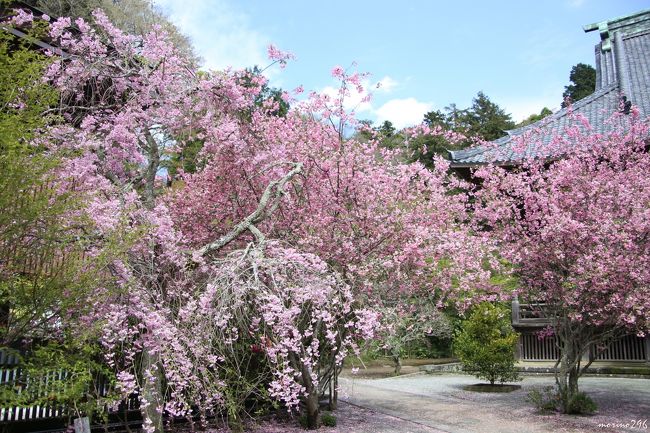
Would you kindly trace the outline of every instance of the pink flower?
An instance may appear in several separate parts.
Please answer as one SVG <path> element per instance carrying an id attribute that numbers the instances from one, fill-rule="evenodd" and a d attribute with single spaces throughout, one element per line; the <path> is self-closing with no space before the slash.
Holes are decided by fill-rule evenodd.
<path id="1" fill-rule="evenodd" d="M 341 79 L 344 78 L 345 70 L 340 66 L 338 65 L 334 67 L 331 72 L 332 77 Z"/>

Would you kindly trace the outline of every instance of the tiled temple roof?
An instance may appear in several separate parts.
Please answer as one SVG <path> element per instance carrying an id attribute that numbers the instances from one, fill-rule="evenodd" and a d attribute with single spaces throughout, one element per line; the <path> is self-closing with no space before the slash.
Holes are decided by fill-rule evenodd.
<path id="1" fill-rule="evenodd" d="M 451 166 L 456 168 L 471 167 L 492 162 L 504 165 L 512 165 L 528 157 L 551 157 L 560 155 L 548 155 L 550 147 L 542 145 L 548 143 L 555 137 L 562 134 L 568 126 L 574 124 L 575 119 L 571 114 L 580 115 L 588 120 L 595 133 L 603 133 L 613 126 L 605 121 L 621 107 L 621 96 L 625 95 L 638 109 L 642 117 L 650 117 L 650 9 L 635 14 L 585 26 L 585 32 L 599 30 L 602 39 L 596 46 L 596 89 L 594 93 L 559 111 L 531 125 L 507 131 L 507 135 L 490 143 L 457 151 L 450 151 Z M 530 139 L 526 139 L 523 144 L 516 138 L 530 133 Z"/>

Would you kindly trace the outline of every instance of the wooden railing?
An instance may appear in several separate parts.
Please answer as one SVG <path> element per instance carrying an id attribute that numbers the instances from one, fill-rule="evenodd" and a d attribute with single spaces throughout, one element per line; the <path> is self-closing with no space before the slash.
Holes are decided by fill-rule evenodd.
<path id="1" fill-rule="evenodd" d="M 542 311 L 549 311 L 548 305 L 531 303 L 527 304 L 520 304 L 516 298 L 512 302 L 512 326 L 522 332 L 519 352 L 522 360 L 541 361 L 558 360 L 559 350 L 554 336 L 541 339 L 532 331 L 551 325 L 551 320 L 543 315 Z M 596 351 L 596 348 L 591 348 L 591 355 L 596 356 L 596 360 L 609 361 L 643 361 L 650 362 L 650 342 L 648 338 L 641 338 L 634 335 L 630 335 L 611 343 L 605 351 Z"/>
<path id="2" fill-rule="evenodd" d="M 645 361 L 646 359 L 648 348 L 646 347 L 648 343 L 647 339 L 638 337 L 635 335 L 628 335 L 621 339 L 610 344 L 607 349 L 598 353 L 596 357 L 597 360 L 614 361 Z M 592 354 L 595 354 L 596 349 L 592 348 Z"/>
<path id="3" fill-rule="evenodd" d="M 554 337 L 548 337 L 541 339 L 535 334 L 526 333 L 528 334 L 522 334 L 520 338 L 521 350 L 521 359 L 528 361 L 554 361 L 559 358 L 560 352 Z"/>
<path id="4" fill-rule="evenodd" d="M 551 324 L 551 321 L 541 313 L 543 304 L 520 304 L 517 298 L 512 301 L 512 323 L 514 327 L 544 327 Z"/>

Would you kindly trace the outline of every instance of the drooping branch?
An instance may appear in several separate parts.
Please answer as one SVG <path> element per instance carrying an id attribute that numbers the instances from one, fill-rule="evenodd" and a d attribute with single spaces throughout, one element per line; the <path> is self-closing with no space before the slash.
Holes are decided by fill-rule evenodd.
<path id="1" fill-rule="evenodd" d="M 145 129 L 144 133 L 146 141 L 146 145 L 149 161 L 144 175 L 145 181 L 144 201 L 147 208 L 149 209 L 153 209 L 155 205 L 155 184 L 156 174 L 160 165 L 160 153 L 157 142 L 149 130 Z"/>
<path id="2" fill-rule="evenodd" d="M 212 252 L 217 251 L 233 241 L 245 231 L 248 230 L 255 236 L 258 243 L 263 242 L 264 238 L 263 234 L 254 225 L 261 222 L 273 213 L 279 205 L 282 198 L 286 193 L 285 188 L 286 184 L 291 181 L 293 177 L 302 172 L 303 167 L 302 163 L 292 163 L 293 168 L 280 179 L 270 182 L 265 189 L 255 210 L 226 234 L 217 240 L 202 247 L 198 252 L 202 257 Z"/>

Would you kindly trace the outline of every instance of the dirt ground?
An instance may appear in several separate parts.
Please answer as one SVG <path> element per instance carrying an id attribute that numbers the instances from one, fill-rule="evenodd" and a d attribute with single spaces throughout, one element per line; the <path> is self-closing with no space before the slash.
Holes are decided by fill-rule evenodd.
<path id="1" fill-rule="evenodd" d="M 602 433 L 650 431 L 650 379 L 597 377 L 585 377 L 580 380 L 581 389 L 594 399 L 599 408 L 596 414 L 589 416 L 574 416 L 558 414 L 540 414 L 525 398 L 532 389 L 554 385 L 553 376 L 525 376 L 520 383 L 521 389 L 508 393 L 480 393 L 463 390 L 465 386 L 481 382 L 472 376 L 453 373 L 447 373 L 439 375 L 416 373 L 380 379 L 367 379 L 351 375 L 340 379 L 343 390 L 342 400 L 375 412 L 404 420 L 402 431 L 425 432 L 440 431 L 451 433 Z M 360 426 L 357 432 L 392 432 L 374 424 L 365 430 Z"/>
<path id="2" fill-rule="evenodd" d="M 541 414 L 525 399 L 529 391 L 554 384 L 554 377 L 546 375 L 527 375 L 519 384 L 521 389 L 508 393 L 481 393 L 463 390 L 465 386 L 481 382 L 472 376 L 456 373 L 428 374 L 418 371 L 421 365 L 450 362 L 454 360 L 405 360 L 401 375 L 395 375 L 391 359 L 380 359 L 365 363 L 365 367 L 358 365 L 346 366 L 340 378 L 341 391 L 338 410 L 334 413 L 337 419 L 337 427 L 321 427 L 320 432 L 329 433 L 621 433 L 650 432 L 650 379 L 599 377 L 583 377 L 580 383 L 581 389 L 589 394 L 599 406 L 597 413 L 590 416 L 571 416 L 559 414 Z M 304 433 L 296 418 L 285 422 L 270 420 L 249 425 L 249 431 L 256 433 Z M 226 429 L 210 429 L 207 433 L 226 433 Z"/>

